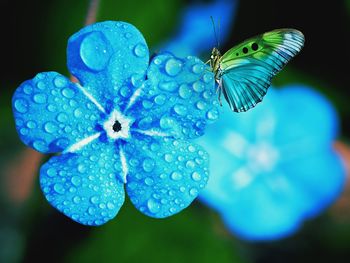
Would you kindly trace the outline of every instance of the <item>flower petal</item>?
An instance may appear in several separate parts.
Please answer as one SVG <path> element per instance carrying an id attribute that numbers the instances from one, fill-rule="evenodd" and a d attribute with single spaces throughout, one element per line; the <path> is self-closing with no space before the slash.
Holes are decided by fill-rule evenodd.
<path id="1" fill-rule="evenodd" d="M 152 127 L 177 138 L 193 138 L 203 135 L 207 122 L 212 122 L 216 120 L 219 114 L 217 97 L 215 93 L 214 79 L 212 74 L 202 61 L 194 57 L 188 57 L 184 59 L 177 58 L 169 54 L 162 54 L 155 57 L 152 61 L 148 70 L 148 81 L 144 84 L 143 93 L 140 100 L 136 101 L 130 113 L 138 117 L 139 121 L 135 123 L 135 127 L 142 130 Z"/>
<path id="2" fill-rule="evenodd" d="M 53 157 L 41 167 L 40 174 L 40 180 L 41 188 L 46 198 L 52 206 L 79 223 L 87 225 L 100 225 L 115 217 L 124 201 L 124 194 L 123 183 L 116 178 L 121 171 L 119 159 L 113 144 L 105 144 L 95 141 L 82 149 L 79 153 L 69 153 Z"/>
<path id="3" fill-rule="evenodd" d="M 68 42 L 67 54 L 68 68 L 73 75 L 78 78 L 82 86 L 95 98 L 103 104 L 107 100 L 116 100 L 120 97 L 119 106 L 123 99 L 130 97 L 133 88 L 132 83 L 135 79 L 142 78 L 145 76 L 149 61 L 149 53 L 147 45 L 142 35 L 133 25 L 124 22 L 106 21 L 87 26 L 71 36 Z"/>
<path id="4" fill-rule="evenodd" d="M 95 124 L 101 113 L 96 105 L 83 94 L 76 84 L 72 83 L 65 77 L 55 72 L 44 72 L 37 75 L 32 79 L 24 82 L 18 87 L 13 96 L 12 103 L 15 121 L 17 130 L 22 141 L 27 145 L 38 151 L 45 153 L 54 152 L 59 152 L 65 149 L 69 146 L 79 141 L 96 133 L 95 128 Z"/>
<path id="5" fill-rule="evenodd" d="M 125 150 L 129 165 L 129 174 L 127 178 L 127 192 L 133 204 L 143 213 L 149 216 L 157 218 L 162 218 L 170 216 L 186 208 L 197 196 L 200 190 L 205 186 L 208 179 L 208 155 L 200 146 L 184 141 L 165 138 L 158 140 L 151 137 L 145 137 L 141 137 L 133 144 L 125 145 Z"/>

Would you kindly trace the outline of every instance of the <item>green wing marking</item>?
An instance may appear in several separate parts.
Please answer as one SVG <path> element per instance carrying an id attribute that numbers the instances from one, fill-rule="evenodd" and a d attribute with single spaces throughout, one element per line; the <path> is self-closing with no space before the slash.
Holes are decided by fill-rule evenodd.
<path id="1" fill-rule="evenodd" d="M 304 44 L 304 36 L 300 31 L 293 29 L 278 29 L 257 36 L 249 39 L 237 45 L 229 50 L 222 56 L 220 65 L 221 69 L 221 79 L 223 93 L 225 98 L 232 110 L 239 112 L 246 111 L 254 106 L 261 101 L 266 93 L 268 88 L 271 84 L 272 78 L 300 51 Z"/>

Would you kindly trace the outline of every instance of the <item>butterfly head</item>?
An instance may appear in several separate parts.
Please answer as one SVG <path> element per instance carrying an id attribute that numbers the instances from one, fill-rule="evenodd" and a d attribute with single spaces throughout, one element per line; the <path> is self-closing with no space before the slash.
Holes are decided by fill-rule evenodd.
<path id="1" fill-rule="evenodd" d="M 214 47 L 212 50 L 211 55 L 211 59 L 214 59 L 221 56 L 220 51 L 219 52 L 218 48 Z"/>

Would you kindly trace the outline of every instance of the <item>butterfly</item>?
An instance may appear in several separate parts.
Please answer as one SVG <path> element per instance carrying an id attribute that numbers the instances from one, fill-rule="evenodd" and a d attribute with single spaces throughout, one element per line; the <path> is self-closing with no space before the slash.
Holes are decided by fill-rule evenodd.
<path id="1" fill-rule="evenodd" d="M 214 74 L 215 79 L 218 84 L 218 98 L 221 105 L 221 94 L 223 94 L 225 99 L 232 110 L 236 112 L 244 112 L 254 107 L 257 103 L 261 102 L 271 84 L 272 78 L 302 49 L 305 40 L 303 34 L 299 31 L 295 29 L 278 29 L 250 38 L 230 49 L 222 55 L 217 47 L 213 47 L 209 61 L 211 70 Z"/>

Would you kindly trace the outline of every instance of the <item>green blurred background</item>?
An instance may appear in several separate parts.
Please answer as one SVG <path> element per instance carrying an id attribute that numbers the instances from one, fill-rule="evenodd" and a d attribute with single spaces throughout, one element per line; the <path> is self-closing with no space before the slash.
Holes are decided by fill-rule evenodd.
<path id="1" fill-rule="evenodd" d="M 39 72 L 52 70 L 68 75 L 65 53 L 67 38 L 83 26 L 89 4 L 87 0 L 19 1 L 1 0 L 1 45 L 3 66 L 1 71 L 0 102 L 0 262 L 234 262 L 350 262 L 350 194 L 346 192 L 334 206 L 319 217 L 306 223 L 298 233 L 291 237 L 280 241 L 252 243 L 240 240 L 226 231 L 218 215 L 197 202 L 179 214 L 167 219 L 157 220 L 142 215 L 127 201 L 116 218 L 102 227 L 94 228 L 82 226 L 72 221 L 51 208 L 41 194 L 37 176 L 39 163 L 46 159 L 24 147 L 15 131 L 11 110 L 11 95 L 19 84 Z M 349 86 L 350 36 L 350 1 L 262 1 L 240 0 L 232 28 L 222 51 L 250 36 L 276 28 L 293 27 L 302 31 L 306 37 L 306 47 L 274 81 L 277 86 L 295 82 L 309 84 L 327 96 L 335 105 L 340 115 L 342 124 L 341 139 L 346 142 L 350 136 L 350 90 Z M 188 4 L 201 1 L 149 0 L 137 0 L 123 1 L 101 0 L 97 20 L 120 20 L 132 23 L 142 32 L 151 50 L 174 34 L 181 19 L 181 12 Z M 203 60 L 208 57 L 209 53 L 203 55 Z"/>

